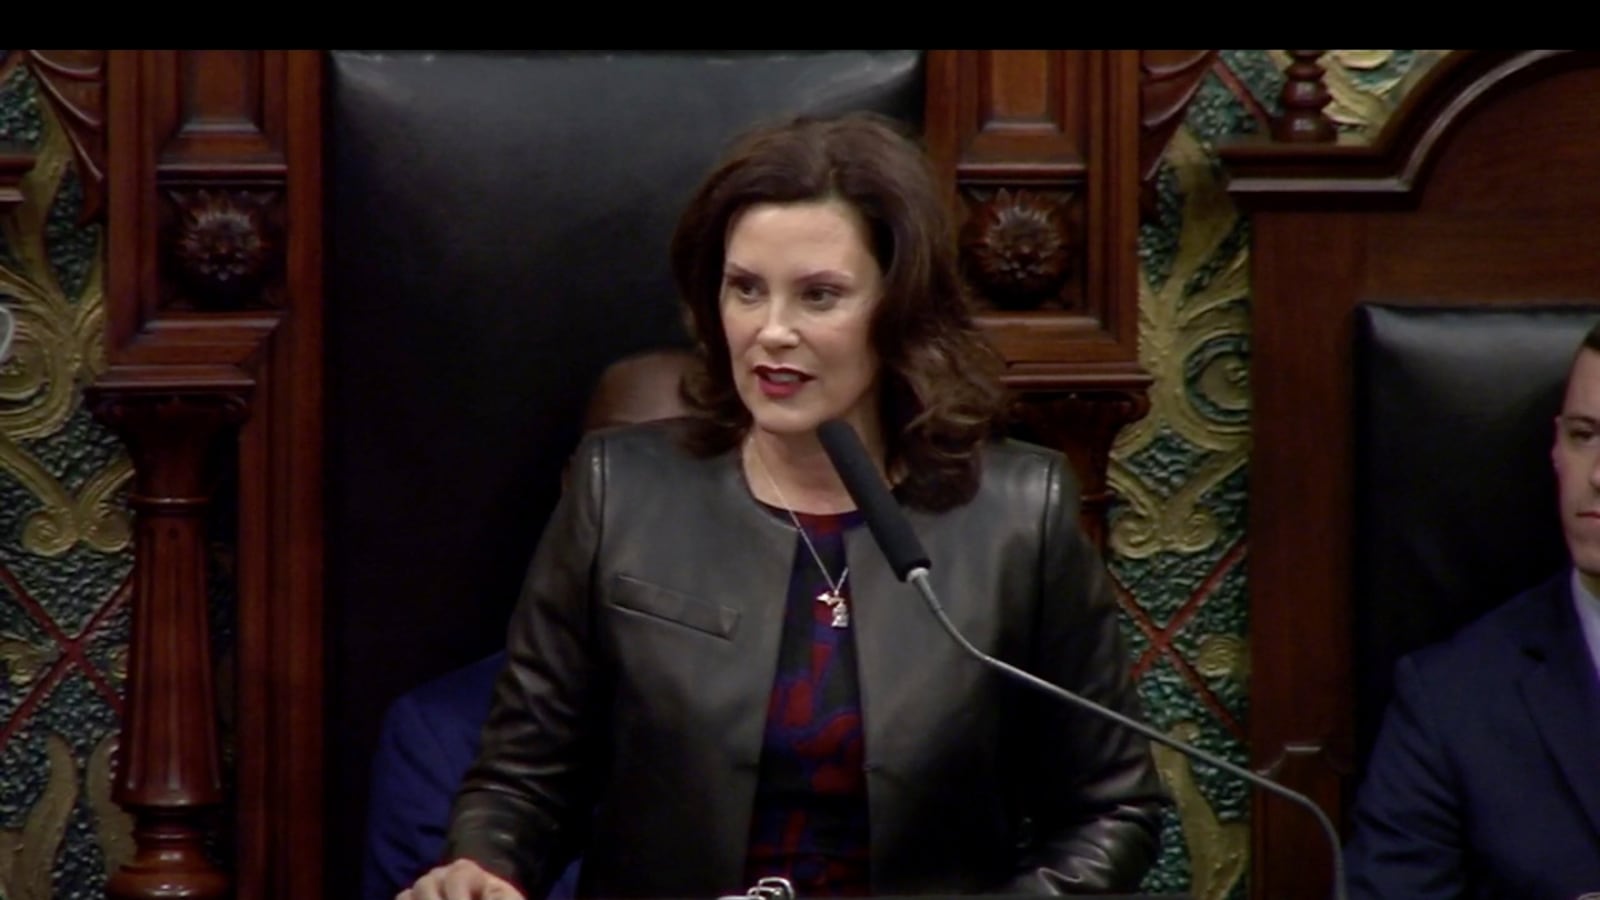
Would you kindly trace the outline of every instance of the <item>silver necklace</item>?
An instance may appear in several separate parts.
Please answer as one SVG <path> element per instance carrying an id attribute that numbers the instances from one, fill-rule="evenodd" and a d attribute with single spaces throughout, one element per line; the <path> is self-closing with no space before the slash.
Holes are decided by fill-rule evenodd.
<path id="1" fill-rule="evenodd" d="M 849 573 L 847 565 L 836 582 L 832 578 L 808 534 L 765 463 L 757 446 L 752 438 L 749 443 L 755 461 L 791 520 L 828 586 L 828 590 L 817 595 L 816 600 L 828 606 L 832 612 L 831 627 L 838 629 L 848 628 L 850 619 L 847 600 L 841 592 Z"/>

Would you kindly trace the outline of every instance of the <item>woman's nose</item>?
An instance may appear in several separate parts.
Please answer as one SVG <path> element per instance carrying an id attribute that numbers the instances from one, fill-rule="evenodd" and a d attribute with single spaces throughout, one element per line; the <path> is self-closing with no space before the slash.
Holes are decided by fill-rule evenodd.
<path id="1" fill-rule="evenodd" d="M 791 309 L 789 304 L 777 298 L 766 304 L 764 318 L 757 338 L 764 344 L 771 346 L 788 346 L 797 342 L 798 336 L 791 320 Z"/>

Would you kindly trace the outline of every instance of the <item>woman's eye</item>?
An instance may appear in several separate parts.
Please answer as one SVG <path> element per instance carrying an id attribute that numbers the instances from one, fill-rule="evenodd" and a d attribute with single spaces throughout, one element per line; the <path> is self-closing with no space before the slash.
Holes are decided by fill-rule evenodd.
<path id="1" fill-rule="evenodd" d="M 759 290 L 753 282 L 738 280 L 726 282 L 725 292 L 736 299 L 747 302 L 756 299 L 759 295 Z"/>
<path id="2" fill-rule="evenodd" d="M 839 295 L 838 289 L 831 287 L 814 287 L 806 290 L 803 296 L 806 301 L 815 305 L 824 305 L 829 304 L 838 299 Z"/>

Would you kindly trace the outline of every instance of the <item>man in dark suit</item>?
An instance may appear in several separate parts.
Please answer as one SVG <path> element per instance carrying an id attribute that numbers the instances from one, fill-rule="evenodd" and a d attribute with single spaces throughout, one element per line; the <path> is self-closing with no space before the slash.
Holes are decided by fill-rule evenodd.
<path id="1" fill-rule="evenodd" d="M 374 758 L 362 890 L 364 900 L 390 900 L 436 863 L 442 853 L 451 804 L 465 772 L 478 753 L 480 732 L 490 706 L 493 682 L 505 662 L 503 651 L 442 676 L 398 698 L 386 712 Z M 571 897 L 571 880 L 564 879 L 559 895 Z"/>
<path id="2" fill-rule="evenodd" d="M 362 884 L 362 900 L 390 900 L 440 861 L 454 795 L 480 748 L 480 733 L 491 704 L 493 684 L 506 660 L 503 650 L 431 681 L 398 698 L 386 712 L 373 762 Z M 661 350 L 632 355 L 608 366 L 594 389 L 583 424 L 584 431 L 683 414 L 684 408 L 676 389 L 691 357 L 687 351 Z M 574 863 L 550 891 L 550 900 L 573 897 L 579 863 Z"/>
<path id="3" fill-rule="evenodd" d="M 1558 484 L 1560 516 L 1573 567 L 1511 600 L 1444 642 L 1402 659 L 1395 672 L 1396 687 L 1355 806 L 1353 835 L 1345 851 L 1353 900 L 1407 898 L 1600 898 L 1600 328 L 1588 333 L 1573 361 L 1551 451 Z"/>

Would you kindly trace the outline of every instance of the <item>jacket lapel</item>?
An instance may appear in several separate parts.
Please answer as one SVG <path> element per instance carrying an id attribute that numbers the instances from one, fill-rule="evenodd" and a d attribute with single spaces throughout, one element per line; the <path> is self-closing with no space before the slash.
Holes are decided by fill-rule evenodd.
<path id="1" fill-rule="evenodd" d="M 928 646 L 916 640 L 916 615 L 924 610 L 916 589 L 897 580 L 865 525 L 851 530 L 845 539 L 850 568 L 852 617 L 864 735 L 866 762 L 869 768 L 892 752 L 897 738 L 895 707 L 901 705 L 901 691 L 896 687 L 907 679 L 903 649 L 910 644 Z M 873 809 L 873 824 L 882 818 Z"/>
<path id="2" fill-rule="evenodd" d="M 1583 808 L 1596 835 L 1600 839 L 1600 687 L 1574 607 L 1567 580 L 1553 584 L 1540 608 L 1542 615 L 1530 631 L 1524 647 L 1530 664 L 1519 686 L 1541 736 L 1575 797 Z"/>
<path id="3" fill-rule="evenodd" d="M 715 811 L 709 818 L 719 833 L 702 836 L 715 855 L 715 884 L 730 885 L 743 883 L 750 826 L 772 688 L 775 679 L 785 615 L 785 593 L 796 547 L 796 535 L 790 526 L 773 517 L 752 500 L 735 452 L 718 458 L 717 499 L 705 508 L 712 515 L 727 517 L 715 524 L 714 532 L 723 538 L 727 551 L 704 575 L 708 596 L 731 599 L 739 614 L 736 663 L 718 674 L 718 690 L 735 691 L 738 696 L 721 740 L 731 767 L 727 787 L 704 799 Z"/>
<path id="4" fill-rule="evenodd" d="M 845 545 L 850 567 L 853 636 L 855 643 L 867 762 L 868 766 L 897 768 L 929 735 L 908 733 L 907 725 L 931 696 L 958 690 L 962 673 L 949 664 L 960 651 L 934 618 L 917 588 L 896 578 L 866 525 L 848 533 Z M 931 548 L 937 541 L 937 530 L 918 512 L 907 510 L 913 528 Z M 929 672 L 939 673 L 940 683 L 929 684 L 926 679 Z M 941 580 L 938 572 L 930 577 L 937 591 Z M 874 825 L 885 818 L 872 809 Z"/>
<path id="5" fill-rule="evenodd" d="M 951 736 L 930 729 L 928 712 L 973 696 L 973 686 L 988 677 L 981 664 L 968 659 L 938 623 L 917 588 L 896 578 L 866 526 L 853 529 L 845 538 L 850 567 L 853 637 L 855 641 L 864 733 L 873 891 L 914 882 L 928 867 L 917 835 L 928 823 L 915 821 L 906 803 L 928 789 L 914 780 L 931 746 Z M 950 588 L 951 560 L 940 566 L 941 552 L 954 550 L 944 539 L 948 524 L 913 510 L 906 510 L 912 526 L 936 560 L 930 578 L 945 609 L 960 628 L 971 613 Z"/>

